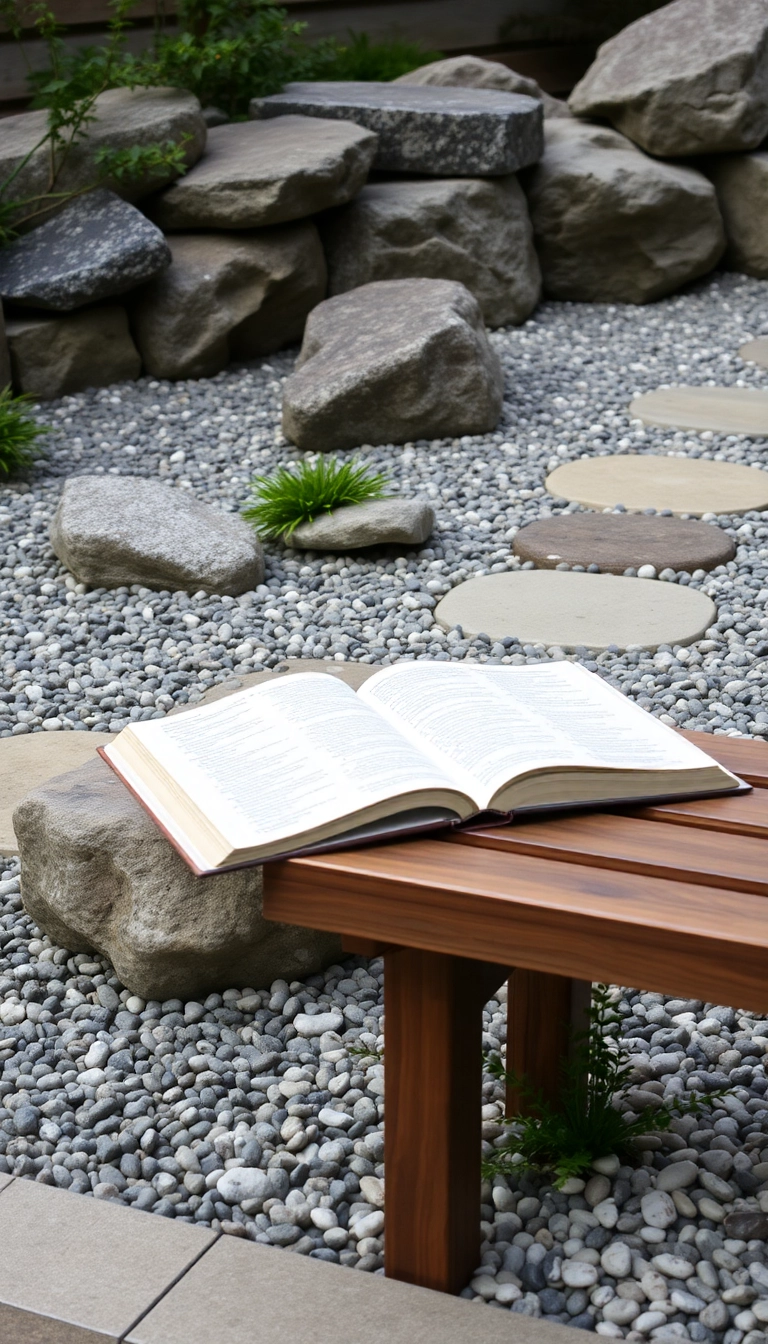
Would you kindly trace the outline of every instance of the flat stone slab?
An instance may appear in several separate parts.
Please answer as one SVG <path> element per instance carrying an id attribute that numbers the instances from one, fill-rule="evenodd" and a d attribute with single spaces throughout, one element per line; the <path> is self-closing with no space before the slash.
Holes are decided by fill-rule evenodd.
<path id="1" fill-rule="evenodd" d="M 374 166 L 378 170 L 416 172 L 439 177 L 456 175 L 491 176 L 512 173 L 537 161 L 543 150 L 543 119 L 541 102 L 528 96 L 498 90 L 454 87 L 397 85 L 386 82 L 290 82 L 280 94 L 251 100 L 249 113 L 253 120 L 292 114 L 352 121 L 374 133 L 380 138 Z"/>
<path id="2" fill-rule="evenodd" d="M 12 815 L 16 806 L 29 791 L 62 774 L 66 773 L 94 758 L 97 748 L 111 741 L 113 735 L 104 733 L 65 731 L 49 732 L 44 731 L 0 739 L 0 855 L 7 856 L 18 854 L 18 844 L 12 822 Z"/>
<path id="3" fill-rule="evenodd" d="M 434 617 L 445 630 L 460 624 L 466 637 L 485 633 L 493 640 L 516 636 L 523 644 L 539 644 L 572 650 L 579 646 L 599 650 L 615 644 L 621 651 L 634 644 L 650 651 L 662 644 L 689 645 L 702 636 L 718 615 L 712 600 L 686 586 L 609 575 L 533 570 L 478 577 L 457 586 L 438 604 Z"/>
<path id="4" fill-rule="evenodd" d="M 736 552 L 734 541 L 716 526 L 673 518 L 628 514 L 583 513 L 537 520 L 521 529 L 514 538 L 513 551 L 522 561 L 533 561 L 538 568 L 553 569 L 561 563 L 588 566 L 595 563 L 601 572 L 623 574 L 626 569 L 650 564 L 659 572 L 667 568 L 692 573 L 697 569 L 709 570 L 732 559 Z"/>
<path id="5" fill-rule="evenodd" d="M 21 306 L 65 312 L 97 300 L 121 294 L 152 278 L 171 264 L 171 252 L 161 231 L 137 209 L 109 191 L 100 188 L 75 200 L 59 214 L 0 250 L 0 298 Z"/>
<path id="6" fill-rule="evenodd" d="M 768 393 L 757 389 L 730 387 L 677 387 L 653 391 L 636 398 L 629 404 L 629 415 L 650 425 L 758 437 L 768 437 Z"/>
<path id="7" fill-rule="evenodd" d="M 762 367 L 768 368 L 768 338 L 756 338 L 740 347 L 738 353 L 741 358 L 745 361 L 754 363 Z"/>
<path id="8" fill-rule="evenodd" d="M 546 478 L 546 488 L 553 496 L 578 502 L 589 508 L 601 509 L 623 504 L 629 511 L 641 511 L 647 508 L 697 516 L 708 513 L 731 514 L 768 508 L 768 472 L 724 462 L 653 455 L 628 454 L 577 460 L 557 468 Z"/>

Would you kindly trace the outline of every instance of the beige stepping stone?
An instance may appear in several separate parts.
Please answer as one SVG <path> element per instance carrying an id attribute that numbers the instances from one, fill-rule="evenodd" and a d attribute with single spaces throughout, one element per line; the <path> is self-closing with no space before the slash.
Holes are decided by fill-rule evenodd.
<path id="1" fill-rule="evenodd" d="M 748 342 L 739 348 L 738 354 L 745 361 L 754 363 L 764 368 L 768 368 L 768 338 L 757 338 Z"/>
<path id="2" fill-rule="evenodd" d="M 690 387 L 682 386 L 656 390 L 633 399 L 629 407 L 629 415 L 649 425 L 728 434 L 737 434 L 764 437 L 768 437 L 768 392 L 756 389 L 733 387 Z"/>
<path id="3" fill-rule="evenodd" d="M 514 538 L 513 551 L 522 561 L 533 561 L 538 568 L 553 569 L 562 562 L 586 566 L 596 564 L 601 572 L 623 574 L 626 569 L 651 564 L 659 573 L 666 568 L 692 573 L 698 569 L 709 570 L 732 559 L 736 552 L 734 541 L 717 526 L 673 518 L 631 514 L 579 513 L 539 519 L 522 528 Z"/>
<path id="4" fill-rule="evenodd" d="M 623 454 L 605 457 L 583 458 L 556 468 L 546 479 L 546 488 L 555 497 L 567 499 L 595 509 L 611 508 L 622 503 L 629 511 L 640 511 L 652 507 L 659 511 L 669 509 L 674 514 L 732 514 L 768 508 L 768 472 L 745 466 L 700 459 L 634 454 Z"/>
<path id="5" fill-rule="evenodd" d="M 0 739 L 0 855 L 9 856 L 19 853 L 11 817 L 16 806 L 31 790 L 50 779 L 74 769 L 92 758 L 97 748 L 113 740 L 113 734 L 86 732 L 41 732 Z"/>
<path id="6" fill-rule="evenodd" d="M 615 644 L 621 651 L 631 644 L 652 650 L 662 644 L 687 645 L 699 638 L 716 619 L 716 608 L 709 598 L 687 586 L 601 574 L 532 570 L 478 577 L 457 586 L 436 606 L 435 617 L 445 630 L 459 624 L 469 638 L 483 632 L 493 639 L 516 637 L 524 644 L 541 644 L 571 650 L 581 645 L 596 651 Z"/>

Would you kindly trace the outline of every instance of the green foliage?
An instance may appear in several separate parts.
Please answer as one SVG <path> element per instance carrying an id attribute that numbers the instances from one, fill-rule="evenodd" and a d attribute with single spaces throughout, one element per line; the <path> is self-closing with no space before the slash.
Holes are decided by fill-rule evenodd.
<path id="1" fill-rule="evenodd" d="M 632 1161 L 637 1154 L 632 1141 L 643 1134 L 667 1130 L 674 1115 L 696 1114 L 728 1093 L 722 1091 L 673 1099 L 670 1104 L 661 1103 L 659 1109 L 646 1107 L 628 1119 L 620 1107 L 626 1100 L 633 1068 L 627 1055 L 612 1038 L 621 1020 L 614 1008 L 611 990 L 605 984 L 594 985 L 587 1030 L 575 1033 L 571 1058 L 565 1067 L 563 1085 L 557 1106 L 551 1105 L 523 1079 L 506 1073 L 499 1056 L 490 1056 L 486 1066 L 494 1076 L 511 1083 L 528 1102 L 535 1114 L 508 1120 L 509 1133 L 503 1145 L 485 1162 L 485 1174 L 505 1173 L 523 1165 L 553 1172 L 556 1186 L 561 1186 L 568 1178 L 587 1174 L 594 1160 L 613 1153 Z"/>
<path id="2" fill-rule="evenodd" d="M 300 524 L 309 522 L 320 514 L 344 506 L 382 497 L 389 480 L 383 473 L 370 473 L 367 466 L 355 460 L 342 464 L 333 457 L 320 456 L 315 462 L 303 461 L 296 470 L 281 467 L 270 476 L 256 476 L 251 484 L 252 498 L 243 506 L 242 513 L 263 538 L 288 538 Z"/>
<path id="3" fill-rule="evenodd" d="M 36 443 L 39 437 L 48 432 L 48 428 L 26 415 L 23 409 L 29 398 L 25 396 L 13 396 L 10 386 L 0 390 L 0 479 L 8 479 L 30 468 L 36 455 Z"/>
<path id="4" fill-rule="evenodd" d="M 309 49 L 317 61 L 317 72 L 302 77 L 317 79 L 367 81 L 391 81 L 427 63 L 440 59 L 441 53 L 423 50 L 416 44 L 396 40 L 378 43 L 371 42 L 367 34 L 350 32 L 345 44 L 327 43 L 328 55 L 324 55 L 325 43 Z"/>

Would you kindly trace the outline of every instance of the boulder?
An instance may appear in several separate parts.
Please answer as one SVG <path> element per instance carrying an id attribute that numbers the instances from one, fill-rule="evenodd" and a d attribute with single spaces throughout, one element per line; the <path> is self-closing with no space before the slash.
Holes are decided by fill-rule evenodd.
<path id="1" fill-rule="evenodd" d="M 169 265 L 172 257 L 162 232 L 137 209 L 106 189 L 98 189 L 73 200 L 59 215 L 0 249 L 0 297 L 17 305 L 65 312 L 95 301 L 121 294 L 152 278 Z"/>
<path id="2" fill-rule="evenodd" d="M 172 264 L 161 276 L 138 292 L 132 309 L 133 331 L 147 372 L 155 377 L 172 379 L 210 377 L 224 368 L 231 358 L 246 359 L 269 353 L 301 338 L 308 312 L 325 296 L 326 266 L 317 228 L 308 221 L 243 236 L 223 233 L 171 235 Z"/>
<path id="3" fill-rule="evenodd" d="M 261 547 L 252 530 L 237 514 L 225 514 L 181 491 L 142 477 L 108 476 L 73 476 L 66 481 L 50 530 L 51 544 L 60 561 L 83 583 L 108 589 L 137 583 L 156 589 L 199 591 L 235 595 L 254 589 L 263 579 L 264 569 Z"/>
<path id="4" fill-rule="evenodd" d="M 447 87 L 486 88 L 527 95 L 542 102 L 545 117 L 568 117 L 572 115 L 566 102 L 547 94 L 535 80 L 522 75 L 500 62 L 465 54 L 435 61 L 401 75 L 392 82 L 396 84 L 428 85 Z"/>
<path id="5" fill-rule="evenodd" d="M 542 151 L 542 111 L 540 102 L 523 95 L 490 89 L 445 88 L 377 82 L 289 82 L 282 93 L 252 100 L 249 112 L 256 119 L 295 114 L 352 121 L 378 135 L 378 147 L 373 166 L 379 170 L 413 172 L 439 177 L 460 175 L 491 176 L 508 174 L 537 161 Z"/>
<path id="6" fill-rule="evenodd" d="M 56 191 L 76 192 L 95 184 L 100 172 L 96 159 L 99 150 L 105 147 L 128 150 L 135 147 L 171 141 L 182 146 L 185 165 L 190 168 L 200 157 L 205 147 L 207 130 L 198 101 L 191 93 L 171 88 L 109 89 L 98 96 L 93 107 L 94 118 L 88 125 L 86 134 L 70 147 L 64 168 L 57 178 Z M 47 130 L 47 110 L 41 109 L 4 118 L 0 149 L 0 182 L 19 169 L 13 184 L 14 197 L 22 201 L 48 192 L 50 165 L 48 144 L 40 144 Z M 126 200 L 135 201 L 167 184 L 178 174 L 165 171 L 148 174 L 139 179 L 108 178 L 101 183 Z"/>
<path id="7" fill-rule="evenodd" d="M 287 539 L 287 544 L 297 548 L 344 552 L 377 545 L 392 544 L 418 545 L 427 540 L 435 525 L 435 512 L 426 500 L 410 500 L 392 497 L 346 506 L 318 516 L 310 522 L 299 526 Z"/>
<path id="8" fill-rule="evenodd" d="M 323 302 L 309 316 L 297 369 L 284 383 L 283 430 L 301 448 L 318 452 L 363 445 L 484 433 L 496 427 L 502 409 L 503 377 L 498 357 L 490 347 L 478 303 L 462 284 L 441 280 L 418 279 L 375 282 Z"/>
<path id="9" fill-rule="evenodd" d="M 0 301 L 0 392 L 11 383 L 11 374 L 10 355 L 5 326 L 2 303 Z"/>
<path id="10" fill-rule="evenodd" d="M 596 59 L 572 93 L 568 104 L 577 116 L 604 118 L 651 154 L 670 157 L 755 149 L 768 133 L 768 7 L 763 0 L 739 0 L 736 6 L 717 0 L 674 0 L 628 26 L 600 47 Z"/>
<path id="11" fill-rule="evenodd" d="M 264 920 L 262 913 L 262 871 L 259 866 L 197 879 L 120 779 L 98 758 L 37 787 L 15 808 L 14 823 L 21 857 L 23 902 L 30 916 L 60 945 L 74 952 L 94 949 L 109 958 L 124 985 L 146 999 L 190 998 L 233 986 L 270 984 L 275 978 L 302 979 L 340 955 L 336 936 Z"/>
<path id="12" fill-rule="evenodd" d="M 141 371 L 141 359 L 131 336 L 125 309 L 117 304 L 88 308 L 75 313 L 50 317 L 34 316 L 7 319 L 6 328 L 14 387 L 19 392 L 26 393 L 39 400 L 53 399 L 91 387 L 100 387 L 138 378 Z"/>
<path id="13" fill-rule="evenodd" d="M 696 169 L 653 161 L 615 131 L 572 121 L 548 122 L 544 158 L 526 177 L 525 185 L 546 292 L 554 298 L 581 301 L 644 303 L 667 294 L 712 269 L 723 252 L 725 237 L 713 185 Z"/>
<path id="14" fill-rule="evenodd" d="M 759 152 L 751 154 L 722 156 L 708 161 L 705 170 L 714 186 L 724 223 L 727 242 L 724 262 L 725 268 L 761 278 L 768 278 L 768 238 L 765 227 L 765 221 L 768 210 L 768 152 Z"/>
<path id="15" fill-rule="evenodd" d="M 485 322 L 490 326 L 524 322 L 540 297 L 541 277 L 525 196 L 515 176 L 493 179 L 469 178 L 383 181 L 366 186 L 353 203 L 327 215 L 319 224 L 329 272 L 329 294 L 342 293 L 373 281 L 419 277 L 454 280 L 464 284 L 479 302 Z"/>
<path id="16" fill-rule="evenodd" d="M 229 124 L 210 130 L 205 157 L 190 172 L 166 189 L 151 206 L 151 215 L 163 229 L 180 230 L 191 228 L 237 229 L 267 226 L 300 219 L 351 200 L 365 182 L 376 151 L 376 136 L 352 123 L 315 118 L 287 116 L 272 120 Z"/>

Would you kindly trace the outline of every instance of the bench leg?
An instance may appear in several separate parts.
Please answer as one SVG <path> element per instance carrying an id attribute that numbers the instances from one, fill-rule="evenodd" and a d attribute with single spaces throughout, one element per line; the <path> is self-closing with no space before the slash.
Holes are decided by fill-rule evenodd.
<path id="1" fill-rule="evenodd" d="M 551 1103 L 556 1101 L 560 1091 L 563 1065 L 569 1054 L 572 1027 L 576 1032 L 586 1029 L 587 1019 L 585 1013 L 590 1001 L 591 983 L 562 976 L 517 968 L 511 975 L 508 986 L 506 1063 L 509 1072 L 525 1076 L 535 1090 Z M 530 1113 L 535 1108 L 510 1084 L 507 1089 L 506 1108 L 508 1116 Z"/>
<path id="2" fill-rule="evenodd" d="M 481 1081 L 481 1009 L 508 973 L 505 968 L 467 959 L 415 949 L 403 948 L 385 954 L 385 1061 L 386 1095 L 385 1146 L 386 1232 L 385 1275 L 448 1293 L 461 1292 L 477 1265 L 480 1241 Z"/>

